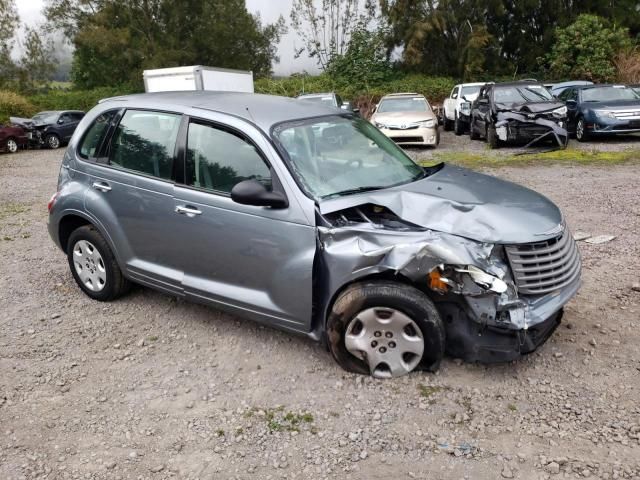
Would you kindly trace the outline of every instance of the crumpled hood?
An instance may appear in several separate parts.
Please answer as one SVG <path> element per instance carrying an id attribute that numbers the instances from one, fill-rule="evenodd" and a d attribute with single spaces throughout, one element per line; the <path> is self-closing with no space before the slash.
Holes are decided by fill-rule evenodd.
<path id="1" fill-rule="evenodd" d="M 499 103 L 497 105 L 499 110 L 508 110 L 516 112 L 526 112 L 535 113 L 546 112 L 554 110 L 562 107 L 566 105 L 562 102 L 558 101 L 548 101 L 544 102 L 514 103 L 513 104 Z"/>
<path id="2" fill-rule="evenodd" d="M 509 244 L 541 241 L 559 235 L 558 225 L 563 221 L 559 208 L 544 196 L 522 186 L 463 168 L 445 164 L 440 170 L 426 178 L 409 184 L 382 190 L 321 201 L 319 207 L 322 215 L 369 203 L 385 207 L 404 220 L 424 228 L 464 237 L 480 242 Z"/>

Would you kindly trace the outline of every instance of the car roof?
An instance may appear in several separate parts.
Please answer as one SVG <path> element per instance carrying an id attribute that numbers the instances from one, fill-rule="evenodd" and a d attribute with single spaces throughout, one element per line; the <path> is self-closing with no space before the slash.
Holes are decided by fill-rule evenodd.
<path id="1" fill-rule="evenodd" d="M 405 97 L 418 97 L 425 98 L 424 95 L 417 93 L 405 92 L 403 93 L 398 93 L 388 94 L 382 97 L 381 100 L 392 98 Z"/>
<path id="2" fill-rule="evenodd" d="M 599 84 L 581 85 L 573 86 L 569 88 L 575 88 L 581 90 L 591 89 L 595 88 L 606 87 L 629 88 L 630 88 L 630 86 L 622 83 L 617 83 L 619 84 Z"/>
<path id="3" fill-rule="evenodd" d="M 492 86 L 497 87 L 501 87 L 503 86 L 508 87 L 512 87 L 526 85 L 542 85 L 540 82 L 532 80 L 520 80 L 522 81 L 517 81 L 503 82 L 491 84 Z"/>
<path id="4" fill-rule="evenodd" d="M 239 117 L 256 125 L 267 132 L 276 124 L 293 120 L 331 115 L 345 115 L 344 111 L 311 102 L 301 102 L 293 98 L 261 94 L 234 92 L 197 91 L 185 91 L 183 92 L 164 92 L 137 94 L 105 99 L 99 103 L 113 103 L 130 102 L 138 108 L 142 105 L 146 108 L 167 110 L 193 108 L 222 113 Z"/>
<path id="5" fill-rule="evenodd" d="M 336 94 L 333 92 L 328 92 L 324 93 L 311 93 L 301 94 L 296 97 L 296 98 L 311 97 L 329 96 L 333 96 Z"/>
<path id="6" fill-rule="evenodd" d="M 467 83 L 457 84 L 456 86 L 462 87 L 477 86 L 482 86 L 486 84 L 488 82 L 474 82 L 472 83 Z"/>

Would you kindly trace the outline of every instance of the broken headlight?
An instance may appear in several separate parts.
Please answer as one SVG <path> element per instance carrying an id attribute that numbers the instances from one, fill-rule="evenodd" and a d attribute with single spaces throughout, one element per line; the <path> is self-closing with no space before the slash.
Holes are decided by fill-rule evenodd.
<path id="1" fill-rule="evenodd" d="M 484 290 L 500 294 L 504 293 L 508 290 L 508 286 L 506 282 L 494 275 L 488 273 L 477 267 L 472 265 L 462 266 L 449 266 L 441 265 L 429 273 L 428 282 L 431 289 L 444 294 L 450 290 L 455 293 L 463 293 L 464 289 L 464 279 L 459 275 L 467 275 L 477 285 Z"/>
<path id="2" fill-rule="evenodd" d="M 561 118 L 566 117 L 568 111 L 566 106 L 563 106 L 556 109 L 555 109 L 551 112 L 553 116 L 557 118 Z"/>
<path id="3" fill-rule="evenodd" d="M 467 116 L 469 116 L 471 111 L 471 104 L 468 102 L 462 102 L 460 106 L 460 110 L 461 114 L 463 114 Z"/>

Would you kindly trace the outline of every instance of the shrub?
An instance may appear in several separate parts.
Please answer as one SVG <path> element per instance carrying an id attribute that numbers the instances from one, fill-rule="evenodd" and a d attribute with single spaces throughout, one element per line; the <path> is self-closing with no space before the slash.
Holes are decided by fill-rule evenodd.
<path id="1" fill-rule="evenodd" d="M 37 106 L 38 111 L 49 110 L 81 110 L 86 112 L 95 106 L 101 99 L 125 94 L 134 93 L 130 87 L 101 87 L 90 90 L 61 90 L 53 89 L 46 93 L 35 95 L 30 97 L 30 101 Z"/>
<path id="2" fill-rule="evenodd" d="M 25 117 L 30 117 L 35 113 L 36 107 L 24 97 L 13 92 L 7 91 L 0 91 L 0 124 L 4 124 L 8 122 L 10 116 Z"/>
<path id="3" fill-rule="evenodd" d="M 615 67 L 617 72 L 616 77 L 616 81 L 621 83 L 636 84 L 640 83 L 640 51 L 637 46 L 633 48 L 625 49 L 618 54 L 614 60 Z"/>

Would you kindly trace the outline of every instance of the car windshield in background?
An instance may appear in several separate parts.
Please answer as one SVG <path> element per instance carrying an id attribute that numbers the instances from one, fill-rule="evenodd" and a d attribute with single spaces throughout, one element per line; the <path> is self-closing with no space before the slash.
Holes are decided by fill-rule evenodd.
<path id="1" fill-rule="evenodd" d="M 604 86 L 600 87 L 583 89 L 582 93 L 583 101 L 588 102 L 617 101 L 615 100 L 638 100 L 640 97 L 633 89 L 623 86 Z"/>
<path id="2" fill-rule="evenodd" d="M 429 110 L 428 105 L 424 98 L 418 97 L 406 97 L 402 98 L 394 98 L 382 100 L 379 105 L 377 111 L 378 113 L 399 112 L 425 112 Z"/>
<path id="3" fill-rule="evenodd" d="M 494 101 L 497 103 L 503 103 L 508 104 L 513 103 L 536 102 L 541 102 L 554 100 L 550 92 L 541 85 L 533 84 L 524 84 L 522 85 L 499 86 L 494 87 Z"/>
<path id="4" fill-rule="evenodd" d="M 462 87 L 462 93 L 461 91 L 462 96 L 476 95 L 479 93 L 480 87 L 481 86 L 464 86 L 466 87 Z"/>
<path id="5" fill-rule="evenodd" d="M 274 136 L 286 151 L 293 171 L 300 183 L 309 195 L 317 199 L 346 195 L 371 190 L 381 189 L 412 182 L 424 177 L 424 170 L 414 162 L 391 140 L 365 120 L 331 116 L 281 124 L 274 131 Z"/>
<path id="6" fill-rule="evenodd" d="M 327 95 L 323 96 L 302 96 L 298 98 L 301 100 L 308 101 L 329 106 L 334 106 L 334 100 L 332 96 L 330 95 Z"/>
<path id="7" fill-rule="evenodd" d="M 58 112 L 41 112 L 32 117 L 32 121 L 37 124 L 45 124 L 53 123 L 57 122 Z"/>

